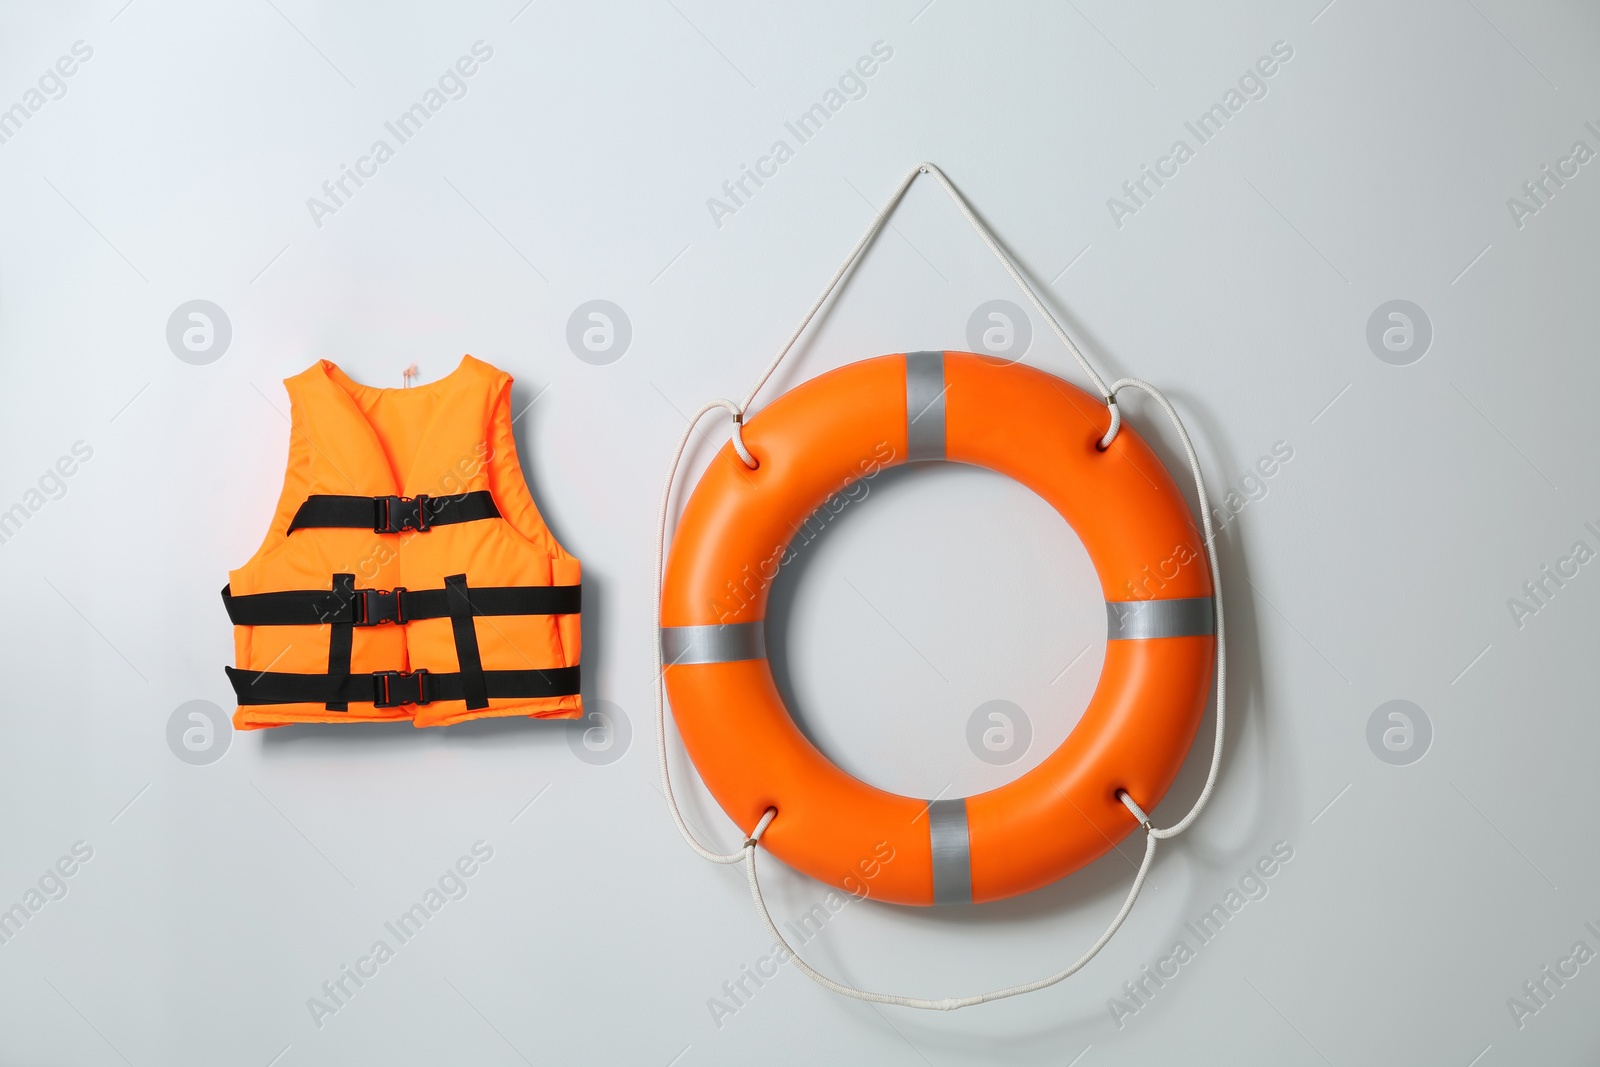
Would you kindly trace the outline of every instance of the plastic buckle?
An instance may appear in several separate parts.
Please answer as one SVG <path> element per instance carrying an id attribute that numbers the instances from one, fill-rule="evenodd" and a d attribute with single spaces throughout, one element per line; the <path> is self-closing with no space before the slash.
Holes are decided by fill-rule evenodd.
<path id="1" fill-rule="evenodd" d="M 389 671 L 374 672 L 372 676 L 374 683 L 374 708 L 394 708 L 409 704 L 424 705 L 432 703 L 426 692 L 425 679 L 429 672 L 425 669 L 419 669 L 413 672 Z"/>
<path id="2" fill-rule="evenodd" d="M 429 530 L 432 524 L 429 509 L 431 498 L 425 494 L 419 494 L 415 497 L 393 496 L 382 496 L 373 498 L 376 506 L 374 532 L 393 534 L 414 530 L 421 532 Z"/>
<path id="3" fill-rule="evenodd" d="M 408 621 L 405 615 L 404 604 L 405 587 L 398 587 L 393 590 L 369 589 L 356 589 L 355 614 L 353 625 L 363 627 L 392 623 L 403 625 Z"/>

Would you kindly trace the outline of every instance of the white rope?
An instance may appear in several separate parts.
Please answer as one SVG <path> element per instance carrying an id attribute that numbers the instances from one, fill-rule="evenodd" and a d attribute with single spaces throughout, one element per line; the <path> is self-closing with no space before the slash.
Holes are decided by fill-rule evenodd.
<path id="1" fill-rule="evenodd" d="M 1056 984 L 1071 976 L 1092 960 L 1116 932 L 1131 911 L 1147 877 L 1156 849 L 1156 837 L 1147 834 L 1145 853 L 1132 886 L 1117 914 L 1096 942 L 1071 965 L 1043 979 L 988 992 L 956 998 L 931 999 L 870 992 L 842 984 L 815 970 L 800 957 L 779 931 L 765 903 L 757 878 L 755 862 L 756 841 L 753 834 L 744 849 L 748 884 L 754 901 L 769 934 L 790 961 L 815 982 L 836 993 L 863 1001 L 928 1010 L 947 1011 L 1033 992 Z"/>
<path id="2" fill-rule="evenodd" d="M 753 401 L 803 334 L 815 316 L 879 231 L 919 174 L 930 174 L 936 179 L 1006 271 L 1095 385 L 1110 410 L 1112 422 L 1099 447 L 1109 447 L 1120 427 L 1121 417 L 1115 399 L 1115 391 L 1107 388 L 1103 380 L 1020 271 L 1009 254 L 975 213 L 963 196 L 938 167 L 929 162 L 923 162 L 906 174 L 791 334 L 748 393 L 739 409 L 741 416 L 748 413 Z"/>
<path id="3" fill-rule="evenodd" d="M 1220 571 L 1208 498 L 1198 457 L 1184 425 L 1174 407 L 1159 389 L 1139 379 L 1123 377 L 1112 385 L 1113 392 L 1126 388 L 1138 389 L 1152 397 L 1164 411 L 1179 435 L 1196 489 L 1206 552 L 1212 575 L 1216 650 L 1216 717 L 1213 753 L 1205 785 L 1192 808 L 1179 822 L 1165 829 L 1152 829 L 1147 818 L 1143 821 L 1153 837 L 1164 839 L 1176 837 L 1189 827 L 1206 805 L 1215 787 L 1223 751 L 1226 709 L 1226 667 L 1225 623 Z"/>
<path id="4" fill-rule="evenodd" d="M 1108 387 L 1027 282 L 1004 249 L 942 172 L 928 162 L 907 173 L 790 337 L 739 406 L 726 399 L 712 400 L 693 413 L 673 455 L 660 501 L 654 566 L 656 657 L 655 690 L 658 764 L 668 808 L 681 835 L 696 853 L 710 861 L 727 865 L 744 860 L 752 898 L 771 938 L 807 977 L 836 993 L 864 1001 L 922 1009 L 946 1011 L 1032 992 L 1060 983 L 1091 961 L 1121 926 L 1139 896 L 1154 859 L 1158 841 L 1181 835 L 1194 821 L 1211 797 L 1219 771 L 1225 735 L 1226 670 L 1225 634 L 1220 572 L 1203 473 L 1189 435 L 1174 407 L 1157 388 L 1137 378 L 1122 378 Z M 755 469 L 759 464 L 746 448 L 739 431 L 746 411 L 828 298 L 860 256 L 917 176 L 924 173 L 933 175 L 1095 384 L 1109 407 L 1112 422 L 1100 444 L 1102 451 L 1115 439 L 1122 421 L 1115 394 L 1123 388 L 1139 389 L 1151 396 L 1169 417 L 1180 438 L 1196 488 L 1206 550 L 1212 574 L 1216 645 L 1216 723 L 1212 757 L 1205 785 L 1187 815 L 1168 828 L 1155 828 L 1149 816 L 1125 790 L 1117 797 L 1147 832 L 1144 856 L 1123 905 L 1098 939 L 1071 965 L 1043 979 L 965 997 L 929 999 L 868 992 L 838 982 L 809 966 L 784 939 L 769 911 L 760 888 L 755 865 L 755 846 L 780 811 L 770 807 L 737 853 L 718 853 L 699 843 L 680 812 L 670 780 L 665 723 L 664 660 L 661 639 L 661 596 L 664 586 L 664 560 L 672 492 L 682 457 L 700 419 L 719 406 L 733 415 L 733 446 L 746 466 Z"/>
<path id="5" fill-rule="evenodd" d="M 670 779 L 665 725 L 664 654 L 661 638 L 661 603 L 664 584 L 664 558 L 671 493 L 682 457 L 699 421 L 708 413 L 720 407 L 728 410 L 738 420 L 740 410 L 730 399 L 716 399 L 706 403 L 691 416 L 673 454 L 659 506 L 654 564 L 655 702 L 658 765 L 664 796 L 677 829 L 693 850 L 707 861 L 726 864 L 738 863 L 742 856 L 741 852 L 726 854 L 715 852 L 700 843 L 689 828 L 679 809 Z M 735 436 L 736 446 L 744 457 L 742 441 Z M 745 459 L 747 466 L 755 467 L 753 460 Z M 739 423 L 735 420 L 734 429 L 737 436 Z"/>

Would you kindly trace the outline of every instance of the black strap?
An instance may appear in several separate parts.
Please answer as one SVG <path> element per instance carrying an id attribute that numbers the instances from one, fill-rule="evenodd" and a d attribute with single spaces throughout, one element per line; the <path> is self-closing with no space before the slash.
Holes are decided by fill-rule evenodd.
<path id="1" fill-rule="evenodd" d="M 450 606 L 450 615 L 464 699 L 468 710 L 486 708 L 488 704 L 484 675 L 473 617 L 474 613 L 468 593 L 467 577 L 464 573 L 445 577 Z"/>
<path id="2" fill-rule="evenodd" d="M 342 599 L 336 590 L 297 590 L 234 596 L 226 585 L 221 594 L 229 616 L 234 625 L 267 626 L 348 623 L 359 627 L 451 616 L 449 589 L 411 590 L 355 589 Z M 581 586 L 548 586 L 472 587 L 467 593 L 472 615 L 486 616 L 578 614 L 581 609 Z"/>
<path id="3" fill-rule="evenodd" d="M 353 638 L 353 624 L 349 622 L 335 622 L 330 626 L 328 664 L 328 674 L 331 679 L 344 680 L 349 678 Z M 341 601 L 351 601 L 355 599 L 353 574 L 333 574 L 331 596 Z M 330 697 L 325 708 L 330 711 L 348 712 L 348 702 Z"/>
<path id="4" fill-rule="evenodd" d="M 466 699 L 466 685 L 461 673 L 402 672 L 389 671 L 342 676 L 251 671 L 229 667 L 225 669 L 241 706 L 299 703 L 371 703 L 380 708 Z M 580 666 L 540 670 L 483 670 L 485 696 L 492 699 L 547 698 L 579 694 L 580 688 Z"/>
<path id="5" fill-rule="evenodd" d="M 368 529 L 378 533 L 400 533 L 408 530 L 425 531 L 435 526 L 500 517 L 491 492 L 480 490 L 447 497 L 432 497 L 422 494 L 415 497 L 393 496 L 376 496 L 312 495 L 300 506 L 287 533 L 306 528 L 347 528 Z"/>

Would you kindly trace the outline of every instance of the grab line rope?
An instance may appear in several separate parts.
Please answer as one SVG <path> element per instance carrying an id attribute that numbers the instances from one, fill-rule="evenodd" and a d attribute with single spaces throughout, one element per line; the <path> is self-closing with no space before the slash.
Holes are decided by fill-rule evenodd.
<path id="1" fill-rule="evenodd" d="M 1177 411 L 1161 391 L 1139 378 L 1121 378 L 1108 387 L 1042 302 L 1000 244 L 942 172 L 925 161 L 906 175 L 740 406 L 725 398 L 709 401 L 691 416 L 674 452 L 660 499 L 654 567 L 655 699 L 658 767 L 668 808 L 681 836 L 700 857 L 723 865 L 744 861 L 752 899 L 772 940 L 807 977 L 836 993 L 864 1001 L 928 1010 L 947 1011 L 1040 990 L 1065 980 L 1092 960 L 1122 925 L 1142 890 L 1160 840 L 1176 837 L 1189 828 L 1210 799 L 1218 776 L 1225 735 L 1226 691 L 1226 641 L 1220 571 L 1207 493 L 1197 453 Z M 840 983 L 809 966 L 784 939 L 768 909 L 757 878 L 755 851 L 761 837 L 780 812 L 770 807 L 736 853 L 719 853 L 701 844 L 688 826 L 678 806 L 670 777 L 665 724 L 664 657 L 661 633 L 665 554 L 672 492 L 684 452 L 701 418 L 718 408 L 727 410 L 733 418 L 732 442 L 742 461 L 753 470 L 760 465 L 744 445 L 739 428 L 750 405 L 917 177 L 924 173 L 933 175 L 1099 389 L 1110 410 L 1112 422 L 1100 445 L 1103 450 L 1113 441 L 1122 424 L 1116 393 L 1129 388 L 1145 392 L 1162 408 L 1178 434 L 1195 484 L 1208 561 L 1212 573 L 1216 647 L 1216 719 L 1212 757 L 1205 785 L 1189 812 L 1171 827 L 1155 828 L 1149 816 L 1124 789 L 1117 797 L 1147 832 L 1144 856 L 1122 906 L 1100 937 L 1072 965 L 1036 981 L 963 997 L 931 999 L 870 992 Z"/>

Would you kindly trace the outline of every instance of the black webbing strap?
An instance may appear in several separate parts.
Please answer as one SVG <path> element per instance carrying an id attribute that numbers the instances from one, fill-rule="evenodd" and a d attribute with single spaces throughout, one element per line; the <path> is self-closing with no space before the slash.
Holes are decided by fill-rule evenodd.
<path id="1" fill-rule="evenodd" d="M 241 706 L 299 703 L 370 703 L 380 708 L 466 699 L 466 685 L 461 673 L 402 672 L 389 671 L 342 676 L 252 671 L 229 667 L 225 669 Z M 543 698 L 573 695 L 580 692 L 580 666 L 539 670 L 487 670 L 482 672 L 485 697 L 492 699 Z"/>
<path id="2" fill-rule="evenodd" d="M 491 492 L 481 490 L 445 497 L 432 497 L 422 494 L 415 497 L 379 496 L 312 495 L 300 506 L 287 533 L 306 528 L 353 528 L 393 534 L 409 530 L 424 531 L 436 526 L 500 517 Z"/>
<path id="3" fill-rule="evenodd" d="M 355 589 L 342 599 L 336 590 L 298 590 L 234 596 L 226 585 L 221 594 L 232 624 L 256 626 L 349 623 L 357 627 L 451 617 L 450 589 L 410 590 Z M 486 616 L 578 614 L 581 609 L 581 586 L 548 586 L 473 587 L 466 593 L 473 614 Z"/>
<path id="4" fill-rule="evenodd" d="M 464 573 L 445 577 L 446 589 L 450 603 L 450 615 L 464 699 L 468 710 L 488 707 L 484 675 L 473 617 L 474 613 L 468 593 L 467 578 Z"/>
<path id="5" fill-rule="evenodd" d="M 353 638 L 353 624 L 349 622 L 336 622 L 331 625 L 329 637 L 328 672 L 329 678 L 336 680 L 333 692 L 349 678 Z M 351 601 L 355 600 L 353 574 L 333 574 L 331 596 L 338 600 Z M 349 711 L 347 701 L 329 697 L 325 710 L 343 712 Z"/>

